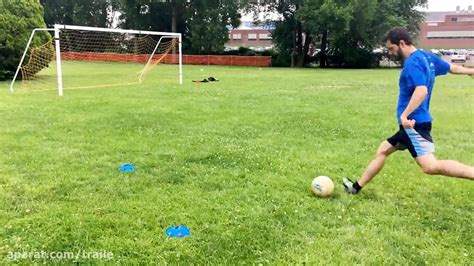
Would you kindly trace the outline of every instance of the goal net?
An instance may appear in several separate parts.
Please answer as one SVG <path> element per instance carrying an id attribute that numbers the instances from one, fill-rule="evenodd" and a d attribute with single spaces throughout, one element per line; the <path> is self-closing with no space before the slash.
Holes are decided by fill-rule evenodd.
<path id="1" fill-rule="evenodd" d="M 56 25 L 54 29 L 37 29 L 33 31 L 18 68 L 15 77 L 10 86 L 12 92 L 19 89 L 30 90 L 58 90 L 59 95 L 63 95 L 63 89 L 104 87 L 130 85 L 141 83 L 145 81 L 158 82 L 165 80 L 182 83 L 182 74 L 181 37 L 180 33 L 174 33 L 128 30 L 76 26 Z M 35 41 L 39 39 L 48 41 L 41 42 Z M 157 65 L 164 65 L 157 70 Z M 50 35 L 45 37 L 40 35 Z"/>

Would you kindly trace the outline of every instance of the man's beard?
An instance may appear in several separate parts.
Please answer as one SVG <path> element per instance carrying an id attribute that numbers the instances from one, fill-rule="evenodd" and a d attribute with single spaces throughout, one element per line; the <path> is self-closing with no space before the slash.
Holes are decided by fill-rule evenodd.
<path id="1" fill-rule="evenodd" d="M 391 55 L 390 58 L 391 60 L 396 62 L 403 63 L 404 61 L 403 53 L 402 53 L 401 49 L 398 49 L 397 54 L 395 55 Z"/>

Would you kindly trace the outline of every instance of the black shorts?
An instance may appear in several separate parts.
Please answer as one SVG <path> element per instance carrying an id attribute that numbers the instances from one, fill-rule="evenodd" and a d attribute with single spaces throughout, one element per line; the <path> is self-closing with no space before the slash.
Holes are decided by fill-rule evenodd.
<path id="1" fill-rule="evenodd" d="M 415 124 L 415 128 L 405 128 L 400 125 L 400 129 L 396 134 L 386 140 L 392 145 L 399 150 L 403 150 L 408 149 L 411 154 L 414 158 L 425 155 L 434 153 L 435 149 L 433 141 L 431 135 L 431 130 L 432 126 L 430 122 Z"/>

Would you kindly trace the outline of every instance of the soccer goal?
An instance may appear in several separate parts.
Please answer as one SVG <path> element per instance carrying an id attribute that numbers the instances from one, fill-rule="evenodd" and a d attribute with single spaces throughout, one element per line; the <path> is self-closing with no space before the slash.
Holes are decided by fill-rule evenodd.
<path id="1" fill-rule="evenodd" d="M 147 78 L 159 81 L 165 76 L 169 79 L 176 80 L 182 85 L 182 35 L 177 33 L 117 29 L 64 25 L 55 25 L 53 29 L 33 29 L 10 87 L 11 93 L 18 87 L 29 89 L 57 89 L 59 95 L 63 96 L 63 89 L 76 88 L 90 88 L 125 85 L 141 83 Z M 151 71 L 158 65 L 165 65 L 170 66 Z"/>

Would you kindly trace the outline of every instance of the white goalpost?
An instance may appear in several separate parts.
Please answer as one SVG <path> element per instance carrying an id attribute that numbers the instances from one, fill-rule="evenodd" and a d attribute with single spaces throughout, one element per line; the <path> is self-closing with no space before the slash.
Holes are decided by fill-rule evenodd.
<path id="1" fill-rule="evenodd" d="M 18 77 L 22 64 L 23 63 L 34 36 L 35 36 L 36 31 L 37 32 L 45 31 L 44 32 L 50 31 L 54 31 L 54 29 L 46 28 L 36 28 L 34 29 L 33 29 L 31 34 L 27 43 L 27 45 L 24 51 L 20 61 L 19 66 L 18 66 L 13 79 L 10 85 L 10 90 L 13 94 L 14 88 L 14 84 Z"/>
<path id="2" fill-rule="evenodd" d="M 14 92 L 16 85 L 21 77 L 21 84 L 27 87 L 57 88 L 59 96 L 63 96 L 63 88 L 98 87 L 118 85 L 125 85 L 142 82 L 151 69 L 160 64 L 176 65 L 178 69 L 178 80 L 181 85 L 183 75 L 182 66 L 182 35 L 178 33 L 117 29 L 64 25 L 56 24 L 53 29 L 33 29 L 28 42 L 10 86 L 10 91 Z M 54 32 L 53 38 L 45 33 Z M 43 36 L 42 41 L 38 40 L 40 32 Z"/>

